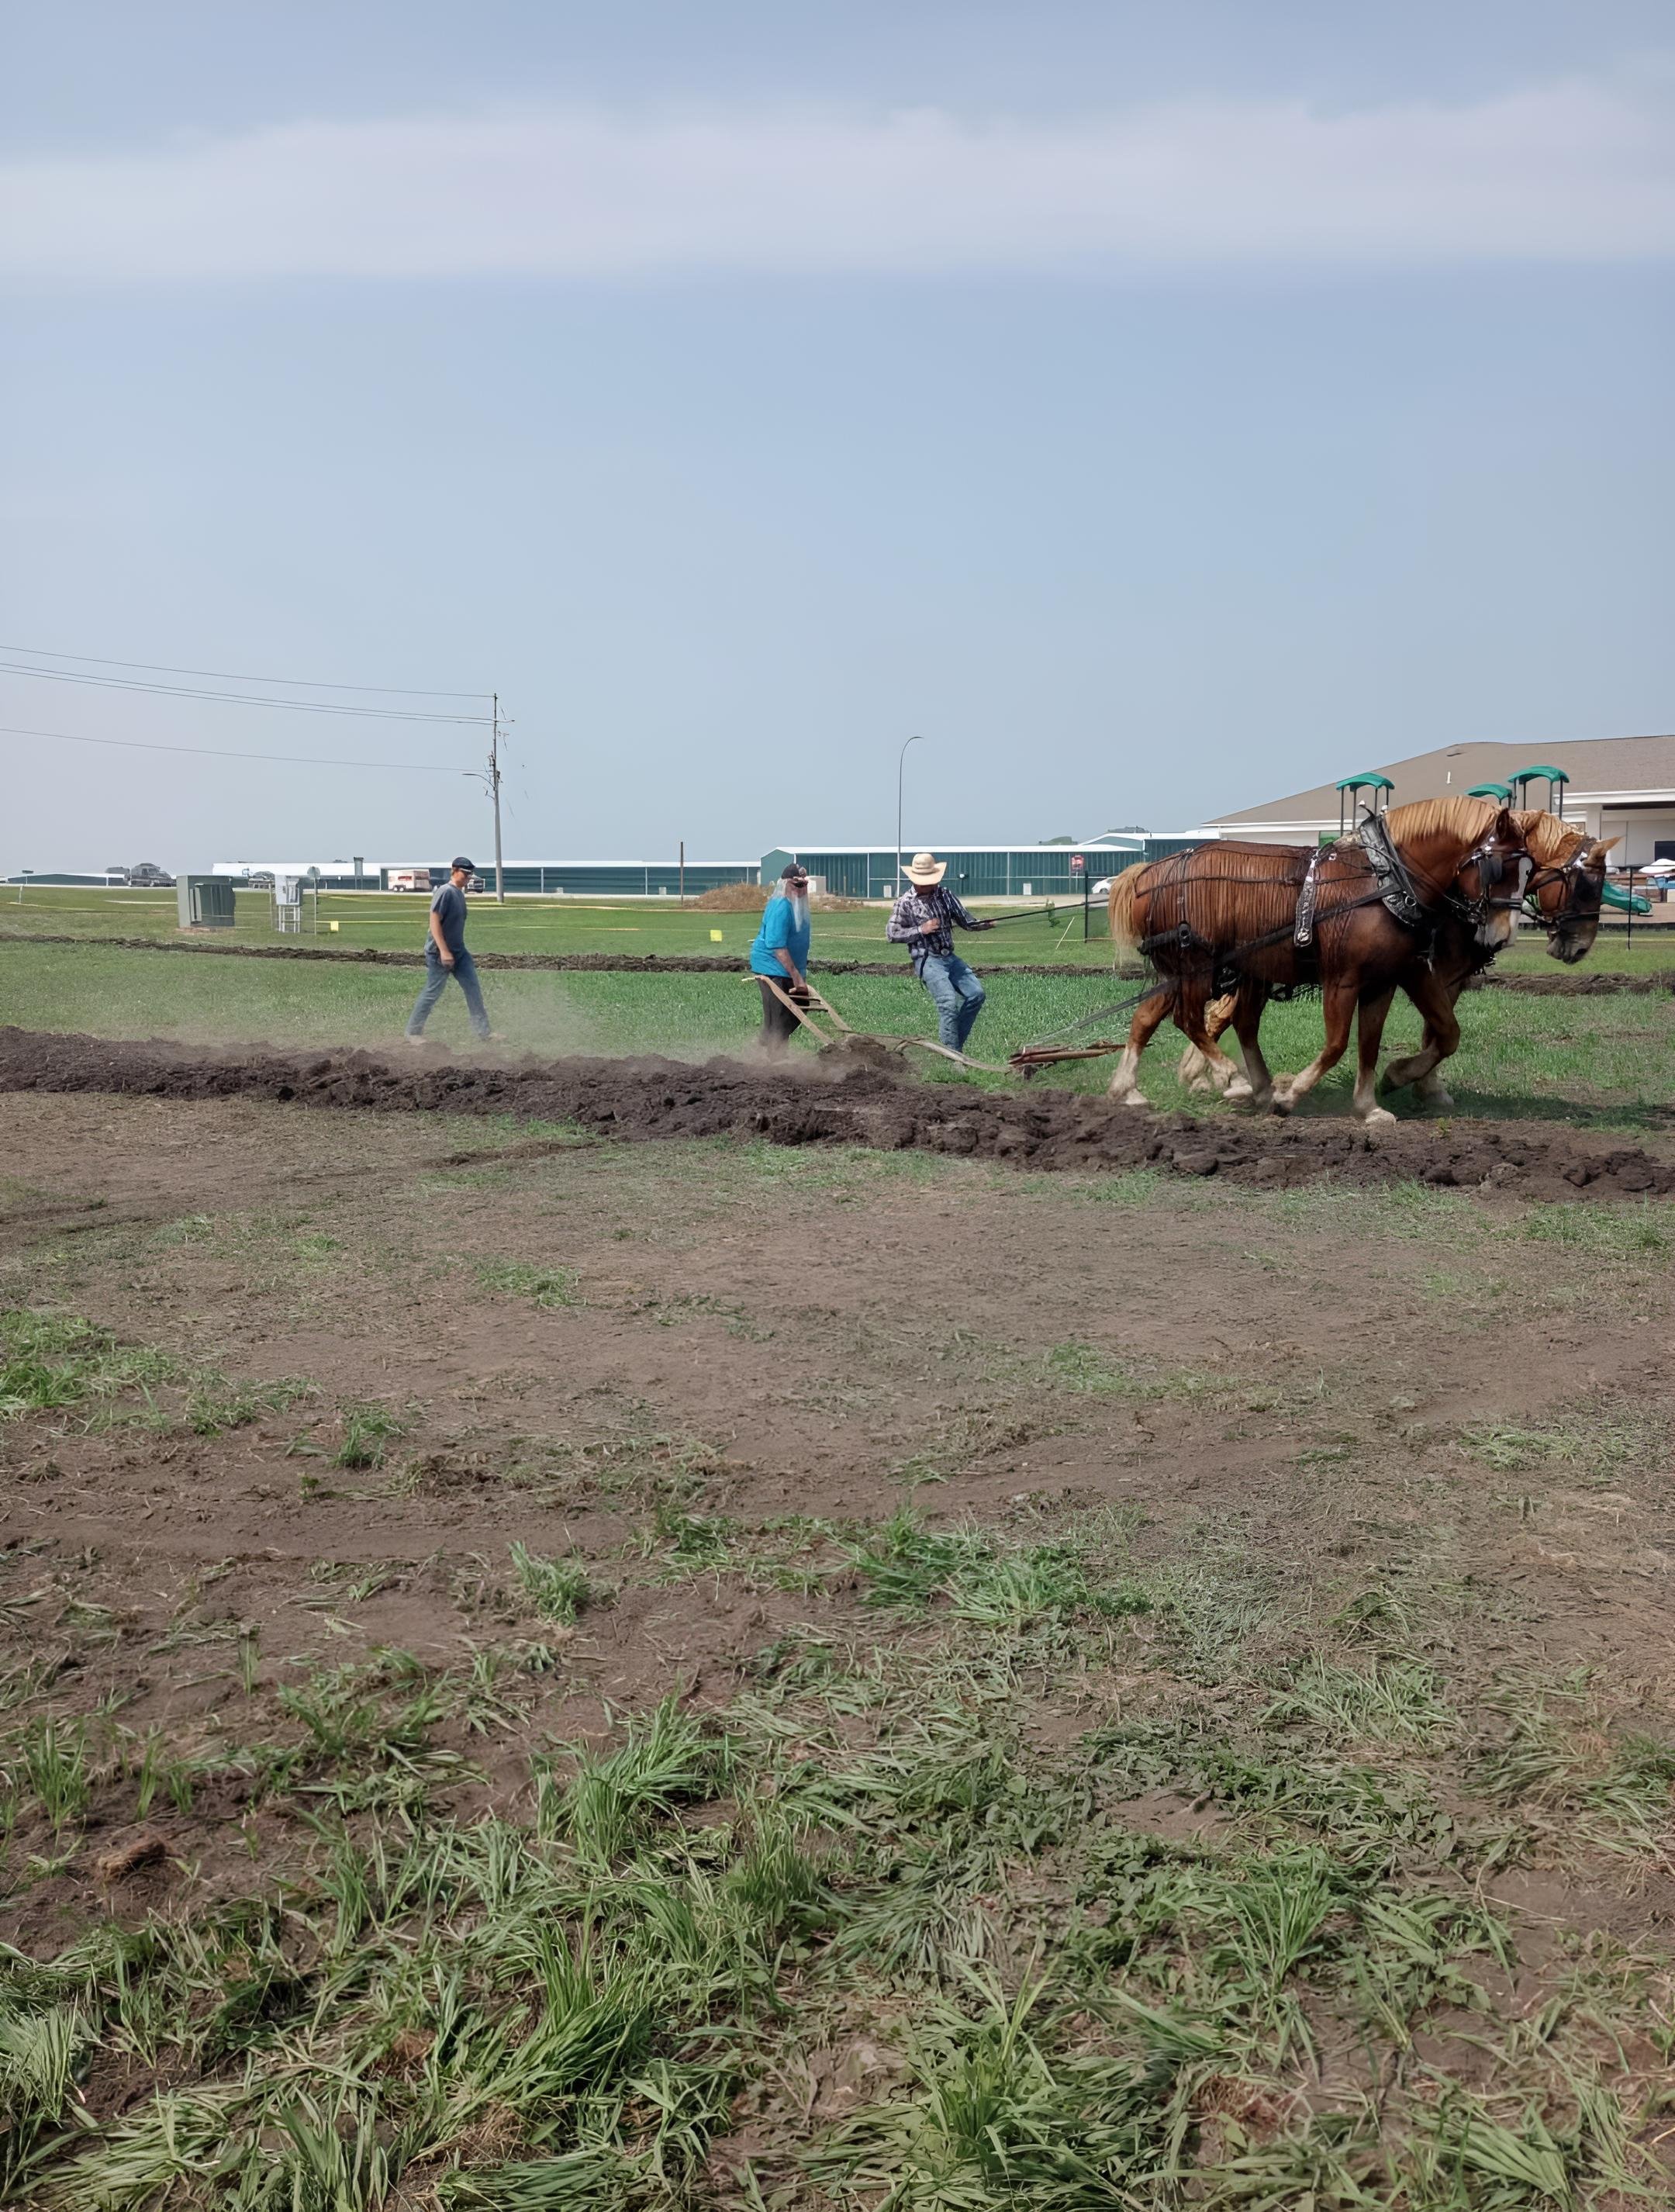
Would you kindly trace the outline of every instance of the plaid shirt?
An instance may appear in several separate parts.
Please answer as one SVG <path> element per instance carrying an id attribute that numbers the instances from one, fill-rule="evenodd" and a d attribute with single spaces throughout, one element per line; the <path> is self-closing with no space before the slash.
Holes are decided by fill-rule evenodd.
<path id="1" fill-rule="evenodd" d="M 969 930 L 981 930 L 988 925 L 973 918 L 956 895 L 941 884 L 925 889 L 915 887 L 896 901 L 885 933 L 889 941 L 907 944 L 914 969 L 919 969 L 928 956 L 950 957 L 953 950 L 950 924 Z M 934 934 L 923 933 L 922 924 L 933 919 L 940 924 Z"/>

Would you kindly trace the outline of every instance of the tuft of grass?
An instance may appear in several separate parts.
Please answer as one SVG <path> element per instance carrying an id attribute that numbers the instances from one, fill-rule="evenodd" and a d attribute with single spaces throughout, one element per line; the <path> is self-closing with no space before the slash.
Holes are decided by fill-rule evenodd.
<path id="1" fill-rule="evenodd" d="M 482 1261 L 476 1266 L 476 1279 L 486 1289 L 505 1295 L 525 1299 L 544 1310 L 578 1306 L 583 1303 L 578 1290 L 579 1276 L 575 1270 L 563 1267 L 542 1267 L 515 1261 Z"/>
<path id="2" fill-rule="evenodd" d="M 615 1752 L 601 1755 L 582 1751 L 577 1756 L 577 1771 L 558 1807 L 558 1820 L 582 1858 L 597 1867 L 607 1868 L 656 1820 L 671 1817 L 681 1804 L 708 1798 L 726 1772 L 725 1746 L 707 1741 L 697 1723 L 671 1698 L 665 1700 L 645 1722 L 631 1725 L 625 1742 Z"/>
<path id="3" fill-rule="evenodd" d="M 408 1424 L 389 1407 L 371 1402 L 342 1407 L 343 1436 L 338 1449 L 332 1455 L 331 1464 L 343 1469 L 372 1468 L 382 1463 L 386 1441 L 403 1433 Z"/>
<path id="4" fill-rule="evenodd" d="M 0 1310 L 0 1422 L 32 1412 L 68 1409 L 90 1398 L 109 1398 L 122 1391 L 170 1380 L 177 1371 L 174 1362 L 155 1348 L 122 1346 L 109 1331 L 76 1316 L 24 1308 Z"/>
<path id="5" fill-rule="evenodd" d="M 308 1378 L 283 1378 L 270 1383 L 229 1383 L 221 1377 L 207 1378 L 189 1394 L 185 1407 L 186 1424 L 195 1434 L 210 1436 L 251 1425 L 269 1413 L 285 1412 L 301 1399 L 319 1395 L 319 1385 Z"/>
<path id="6" fill-rule="evenodd" d="M 927 1529 L 910 1508 L 903 1507 L 865 1540 L 845 1547 L 870 1606 L 919 1611 L 941 1599 L 956 1618 L 994 1627 L 1019 1627 L 1044 1617 L 1065 1620 L 1078 1613 L 1111 1619 L 1150 1611 L 1151 1597 L 1142 1584 L 1130 1577 L 1102 1578 L 1083 1547 L 1063 1540 L 1004 1552 L 974 1528 L 941 1534 Z"/>
<path id="7" fill-rule="evenodd" d="M 1274 1698 L 1259 1717 L 1271 1726 L 1311 1723 L 1345 1744 L 1375 1740 L 1429 1743 L 1457 1724 L 1457 1717 L 1440 1695 L 1435 1676 L 1429 1668 L 1412 1659 L 1376 1660 L 1365 1671 L 1338 1666 L 1316 1653 L 1294 1672 L 1284 1690 Z"/>
<path id="8" fill-rule="evenodd" d="M 1567 1409 L 1557 1420 L 1544 1424 L 1490 1423 L 1470 1425 L 1460 1432 L 1460 1443 L 1471 1457 L 1498 1472 L 1521 1472 L 1544 1466 L 1577 1467 L 1602 1476 L 1614 1475 L 1661 1448 L 1665 1434 L 1664 1425 L 1647 1416 L 1596 1407 Z"/>
<path id="9" fill-rule="evenodd" d="M 1144 1370 L 1114 1362 L 1089 1344 L 1073 1339 L 1053 1346 L 1046 1356 L 1047 1379 L 1059 1387 L 1085 1394 L 1128 1398 L 1144 1402 L 1174 1398 L 1194 1402 L 1219 1395 L 1229 1387 L 1224 1377 L 1187 1367 L 1153 1364 Z"/>
<path id="10" fill-rule="evenodd" d="M 577 1559 L 545 1559 L 530 1552 L 521 1541 L 514 1540 L 510 1547 L 510 1557 L 517 1575 L 536 1610 L 544 1618 L 563 1626 L 573 1626 L 595 1595 L 584 1564 Z"/>
<path id="11" fill-rule="evenodd" d="M 1668 1251 L 1675 1245 L 1666 1202 L 1642 1200 L 1637 1203 L 1609 1205 L 1581 1201 L 1532 1202 L 1523 1216 L 1520 1233 L 1528 1241 L 1583 1249 L 1599 1256 L 1634 1258 Z"/>
<path id="12" fill-rule="evenodd" d="M 32 1722 L 22 1730 L 18 1757 L 23 1776 L 55 1832 L 81 1817 L 88 1807 L 90 1791 L 88 1731 L 85 1720 L 64 1721 L 50 1716 Z M 15 1776 L 8 1775 L 9 1786 L 15 1787 Z"/>

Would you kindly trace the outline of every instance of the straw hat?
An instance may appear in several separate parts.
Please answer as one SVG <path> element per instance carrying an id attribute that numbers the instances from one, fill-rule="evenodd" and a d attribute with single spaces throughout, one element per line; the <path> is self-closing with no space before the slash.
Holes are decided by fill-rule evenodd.
<path id="1" fill-rule="evenodd" d="M 911 882 L 922 887 L 930 887 L 940 883 L 946 871 L 947 863 L 938 861 L 933 854 L 927 851 L 920 851 L 905 866 L 904 872 Z"/>

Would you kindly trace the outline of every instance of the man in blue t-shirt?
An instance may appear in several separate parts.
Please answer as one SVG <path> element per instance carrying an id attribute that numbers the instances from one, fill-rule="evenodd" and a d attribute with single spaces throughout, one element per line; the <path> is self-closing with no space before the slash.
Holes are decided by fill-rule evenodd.
<path id="1" fill-rule="evenodd" d="M 474 963 L 464 940 L 466 919 L 465 886 L 473 878 L 473 864 L 468 858 L 456 857 L 451 864 L 450 881 L 436 892 L 431 903 L 426 951 L 426 980 L 408 1021 L 406 1040 L 416 1045 L 422 1042 L 425 1024 L 442 994 L 450 974 L 458 981 L 464 993 L 473 1031 L 479 1041 L 486 1041 L 492 1036 Z"/>
<path id="2" fill-rule="evenodd" d="M 807 1000 L 806 971 L 811 933 L 807 872 L 794 860 L 785 867 L 775 894 L 769 898 L 750 954 L 750 971 L 759 979 L 762 1005 L 762 1044 L 769 1052 L 783 1052 L 798 1024 L 796 1015 L 787 1007 L 768 981 L 800 1004 Z"/>

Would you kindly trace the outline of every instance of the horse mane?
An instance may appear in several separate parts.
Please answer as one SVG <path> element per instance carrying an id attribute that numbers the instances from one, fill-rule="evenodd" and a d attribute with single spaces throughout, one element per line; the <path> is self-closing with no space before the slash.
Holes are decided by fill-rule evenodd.
<path id="1" fill-rule="evenodd" d="M 1502 809 L 1495 801 L 1456 793 L 1440 798 L 1415 801 L 1387 810 L 1386 819 L 1390 836 L 1399 841 L 1410 840 L 1436 833 L 1446 833 L 1472 843 L 1485 835 L 1500 815 Z"/>
<path id="2" fill-rule="evenodd" d="M 1532 859 L 1542 866 L 1561 866 L 1592 842 L 1587 830 L 1563 822 L 1546 811 L 1520 811 L 1513 814 Z"/>

